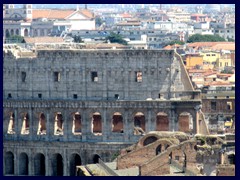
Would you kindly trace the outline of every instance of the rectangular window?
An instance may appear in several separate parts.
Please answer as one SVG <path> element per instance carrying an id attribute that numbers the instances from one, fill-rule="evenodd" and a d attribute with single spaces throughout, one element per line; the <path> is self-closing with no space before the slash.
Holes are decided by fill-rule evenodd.
<path id="1" fill-rule="evenodd" d="M 216 110 L 216 102 L 211 102 L 211 110 Z"/>
<path id="2" fill-rule="evenodd" d="M 26 72 L 21 72 L 21 76 L 22 82 L 25 82 L 26 78 Z"/>
<path id="3" fill-rule="evenodd" d="M 42 99 L 40 98 L 42 98 L 42 94 L 38 94 L 38 98 Z"/>
<path id="4" fill-rule="evenodd" d="M 232 110 L 232 102 L 227 102 L 227 110 Z"/>
<path id="5" fill-rule="evenodd" d="M 61 77 L 60 76 L 60 72 L 54 72 L 54 80 L 55 82 L 59 82 Z"/>
<path id="6" fill-rule="evenodd" d="M 77 94 L 73 94 L 73 98 L 76 99 L 77 99 Z"/>
<path id="7" fill-rule="evenodd" d="M 97 72 L 91 72 L 91 76 L 92 82 L 97 82 L 98 81 L 98 77 Z"/>
<path id="8" fill-rule="evenodd" d="M 115 99 L 119 99 L 119 94 L 115 94 Z"/>
<path id="9" fill-rule="evenodd" d="M 179 160 L 179 156 L 175 156 L 175 160 Z"/>
<path id="10" fill-rule="evenodd" d="M 142 82 L 142 72 L 140 71 L 136 72 L 135 71 L 136 76 L 136 80 L 135 78 L 136 82 Z"/>
<path id="11" fill-rule="evenodd" d="M 228 66 L 228 62 L 225 62 L 225 66 Z"/>
<path id="12" fill-rule="evenodd" d="M 11 98 L 12 98 L 12 96 L 10 92 L 8 95 L 8 99 Z"/>

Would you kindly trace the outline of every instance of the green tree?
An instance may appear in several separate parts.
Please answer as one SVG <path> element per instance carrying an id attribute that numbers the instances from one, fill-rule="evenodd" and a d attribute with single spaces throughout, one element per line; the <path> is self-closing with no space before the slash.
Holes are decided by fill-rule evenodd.
<path id="1" fill-rule="evenodd" d="M 111 32 L 109 36 L 106 37 L 106 43 L 108 40 L 112 43 L 117 43 L 125 45 L 127 45 L 127 41 L 125 41 L 121 35 Z"/>
<path id="2" fill-rule="evenodd" d="M 79 43 L 83 42 L 80 36 L 76 35 L 75 34 L 73 38 L 75 43 Z"/>
<path id="3" fill-rule="evenodd" d="M 24 37 L 17 35 L 11 35 L 13 36 L 8 36 L 10 37 L 6 38 L 8 42 L 13 43 L 24 43 Z"/>
<path id="4" fill-rule="evenodd" d="M 218 35 L 205 35 L 195 34 L 188 38 L 187 42 L 189 43 L 198 42 L 223 42 L 226 40 Z"/>
<path id="5" fill-rule="evenodd" d="M 96 17 L 95 22 L 96 26 L 101 26 L 103 22 L 103 21 L 100 17 Z"/>
<path id="6" fill-rule="evenodd" d="M 178 40 L 172 41 L 165 46 L 170 45 L 171 45 L 171 46 L 175 44 L 183 45 L 184 43 L 184 42 Z"/>

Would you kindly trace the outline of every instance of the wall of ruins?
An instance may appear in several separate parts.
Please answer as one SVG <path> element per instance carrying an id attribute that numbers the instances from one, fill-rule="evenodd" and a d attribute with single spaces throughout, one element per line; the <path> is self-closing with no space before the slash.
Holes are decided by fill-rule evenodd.
<path id="1" fill-rule="evenodd" d="M 4 98 L 9 97 L 9 93 L 12 98 L 27 99 L 31 98 L 56 99 L 77 99 L 84 100 L 88 99 L 93 100 L 111 99 L 130 100 L 145 100 L 149 98 L 155 99 L 160 97 L 168 99 L 173 97 L 187 99 L 193 99 L 193 91 L 190 85 L 186 85 L 183 81 L 190 81 L 180 77 L 187 72 L 180 67 L 181 59 L 175 57 L 174 51 L 164 50 L 165 51 L 153 50 L 85 50 L 37 50 L 36 56 L 21 58 L 17 56 L 18 52 L 8 50 L 4 52 L 3 78 L 4 80 Z M 170 92 L 176 92 L 171 94 Z"/>
<path id="2" fill-rule="evenodd" d="M 83 165 L 85 164 L 96 163 L 94 158 L 97 154 L 103 161 L 108 162 L 112 161 L 114 154 L 118 152 L 121 149 L 126 147 L 130 145 L 130 143 L 106 143 L 74 142 L 63 142 L 25 141 L 9 141 L 3 143 L 4 148 L 3 153 L 3 157 L 4 164 L 3 169 L 4 175 L 43 175 L 50 176 L 62 173 L 63 176 L 75 175 L 75 170 L 75 165 Z M 62 166 L 63 166 L 61 170 L 55 168 L 56 154 L 62 158 Z M 21 158 L 24 153 L 25 157 Z M 42 156 L 42 160 L 38 157 Z M 61 164 L 60 162 L 57 163 Z"/>

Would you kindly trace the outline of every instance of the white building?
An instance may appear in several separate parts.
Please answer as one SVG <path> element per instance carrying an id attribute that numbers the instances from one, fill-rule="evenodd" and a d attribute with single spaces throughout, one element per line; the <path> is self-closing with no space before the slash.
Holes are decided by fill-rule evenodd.
<path id="1" fill-rule="evenodd" d="M 95 30 L 95 19 L 94 14 L 87 9 L 75 9 L 77 10 L 69 9 L 68 10 L 62 9 L 32 9 L 32 4 L 26 4 L 21 8 L 14 8 L 14 4 L 3 4 L 3 31 L 4 39 L 12 35 L 18 35 L 26 37 L 26 36 L 33 37 L 43 36 L 47 36 L 51 34 L 60 35 L 63 31 L 80 30 Z"/>

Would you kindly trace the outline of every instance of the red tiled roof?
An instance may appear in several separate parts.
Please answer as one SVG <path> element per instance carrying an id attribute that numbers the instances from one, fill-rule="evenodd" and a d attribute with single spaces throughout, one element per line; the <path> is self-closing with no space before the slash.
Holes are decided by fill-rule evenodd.
<path id="1" fill-rule="evenodd" d="M 49 9 L 33 9 L 32 14 L 32 18 L 35 19 L 41 18 L 56 19 L 63 19 L 75 12 L 74 10 L 57 10 L 53 9 L 55 10 Z"/>
<path id="2" fill-rule="evenodd" d="M 233 42 L 195 42 L 193 43 L 188 43 L 187 46 L 190 47 L 212 47 L 218 45 L 226 46 L 233 45 L 234 45 L 235 48 L 235 43 Z"/>
<path id="3" fill-rule="evenodd" d="M 77 13 L 77 11 L 73 10 L 56 9 L 33 9 L 33 19 L 43 18 L 54 19 L 64 19 L 68 17 L 74 13 L 75 12 Z M 90 11 L 87 9 L 80 9 L 78 12 L 79 13 L 88 18 L 94 18 L 94 14 Z"/>

